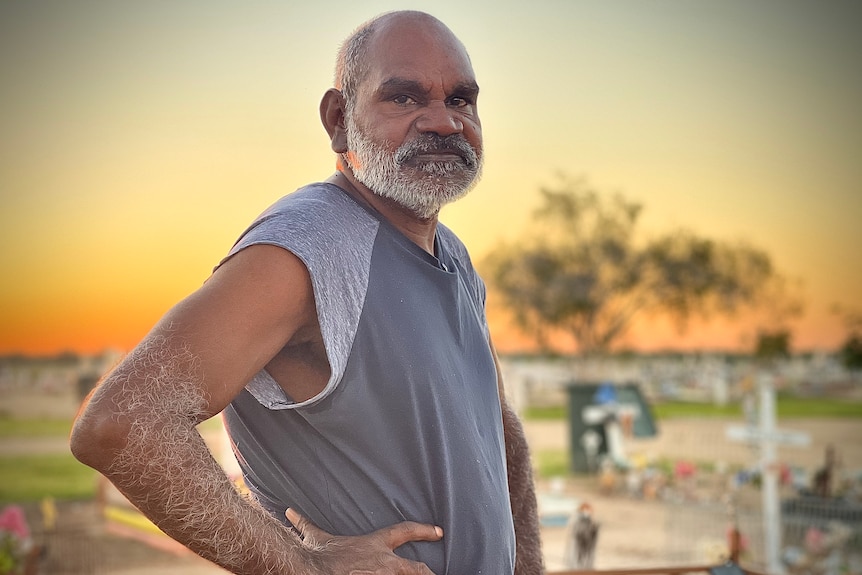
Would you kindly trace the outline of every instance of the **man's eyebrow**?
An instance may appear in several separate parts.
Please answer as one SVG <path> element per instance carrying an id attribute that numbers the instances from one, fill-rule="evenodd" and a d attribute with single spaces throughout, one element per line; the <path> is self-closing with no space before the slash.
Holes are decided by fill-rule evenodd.
<path id="1" fill-rule="evenodd" d="M 479 88 L 478 84 L 474 81 L 469 81 L 465 82 L 462 82 L 455 85 L 452 90 L 452 94 L 458 95 L 462 95 L 475 96 L 479 93 Z"/>
<path id="2" fill-rule="evenodd" d="M 399 77 L 393 77 L 385 80 L 379 85 L 376 91 L 378 94 L 389 95 L 400 92 L 405 92 L 415 94 L 424 94 L 429 91 L 424 85 L 417 81 Z M 455 84 L 451 91 L 452 94 L 461 95 L 476 95 L 479 91 L 479 85 L 474 81 L 466 81 Z"/>
<path id="3" fill-rule="evenodd" d="M 377 89 L 376 92 L 384 94 L 390 94 L 399 92 L 418 93 L 424 94 L 428 91 L 422 84 L 416 81 L 398 77 L 393 77 L 387 79 L 380 84 Z"/>

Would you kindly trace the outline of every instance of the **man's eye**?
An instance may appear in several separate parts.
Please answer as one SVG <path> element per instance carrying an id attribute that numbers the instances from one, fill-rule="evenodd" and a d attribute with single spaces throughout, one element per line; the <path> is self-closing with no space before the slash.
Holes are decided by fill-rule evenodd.
<path id="1" fill-rule="evenodd" d="M 407 105 L 415 102 L 410 96 L 405 95 L 398 95 L 391 100 L 398 105 Z"/>
<path id="2" fill-rule="evenodd" d="M 449 106 L 458 108 L 467 107 L 470 103 L 466 98 L 458 97 L 451 97 L 448 102 Z"/>

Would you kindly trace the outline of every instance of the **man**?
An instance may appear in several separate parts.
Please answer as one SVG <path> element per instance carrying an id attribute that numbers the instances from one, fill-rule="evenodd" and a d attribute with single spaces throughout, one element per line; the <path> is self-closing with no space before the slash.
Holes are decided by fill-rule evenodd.
<path id="1" fill-rule="evenodd" d="M 95 391 L 75 423 L 71 444 L 76 457 L 99 470 L 165 532 L 203 556 L 236 573 L 333 574 L 396 573 L 449 575 L 542 573 L 535 500 L 526 446 L 519 423 L 503 399 L 498 367 L 484 317 L 484 289 L 461 242 L 436 219 L 441 206 L 467 193 L 480 174 L 482 151 L 481 129 L 476 107 L 478 88 L 466 49 L 441 22 L 424 13 L 396 11 L 361 26 L 340 50 L 335 87 L 322 98 L 320 115 L 339 159 L 335 176 L 283 198 L 257 220 L 199 290 L 173 308 Z M 239 496 L 203 443 L 194 425 L 222 411 L 253 502 Z"/>

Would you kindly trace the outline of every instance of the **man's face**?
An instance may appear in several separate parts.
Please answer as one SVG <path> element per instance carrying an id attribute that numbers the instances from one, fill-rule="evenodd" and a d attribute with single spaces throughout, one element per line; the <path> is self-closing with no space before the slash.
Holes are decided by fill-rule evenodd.
<path id="1" fill-rule="evenodd" d="M 391 199 L 423 219 L 434 217 L 442 206 L 465 195 L 478 180 L 481 172 L 482 156 L 481 128 L 476 107 L 478 88 L 467 56 L 459 42 L 446 30 L 427 22 L 406 22 L 400 21 L 378 30 L 368 47 L 369 71 L 359 84 L 355 102 L 346 113 L 347 160 L 356 178 L 377 195 Z"/>

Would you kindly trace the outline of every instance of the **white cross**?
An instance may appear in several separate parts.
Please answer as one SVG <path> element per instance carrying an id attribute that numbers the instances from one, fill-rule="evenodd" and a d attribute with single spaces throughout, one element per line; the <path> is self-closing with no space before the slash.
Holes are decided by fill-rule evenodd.
<path id="1" fill-rule="evenodd" d="M 779 574 L 784 572 L 780 559 L 781 538 L 780 525 L 780 510 L 778 490 L 778 472 L 777 449 L 779 445 L 806 446 L 811 442 L 810 436 L 805 433 L 777 429 L 776 421 L 775 395 L 772 375 L 763 372 L 757 379 L 760 399 L 758 427 L 735 425 L 726 427 L 726 437 L 733 441 L 741 441 L 759 446 L 760 454 L 760 467 L 762 475 L 763 519 L 767 566 L 767 572 Z"/>

